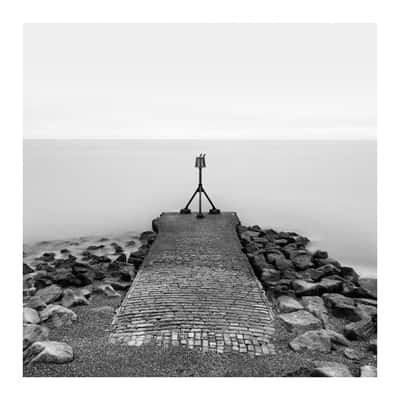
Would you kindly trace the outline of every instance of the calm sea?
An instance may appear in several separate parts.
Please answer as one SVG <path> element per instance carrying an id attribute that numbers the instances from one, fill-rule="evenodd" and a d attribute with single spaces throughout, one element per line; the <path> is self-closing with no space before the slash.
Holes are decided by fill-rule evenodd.
<path id="1" fill-rule="evenodd" d="M 298 232 L 312 239 L 311 247 L 324 249 L 346 265 L 354 266 L 365 276 L 376 276 L 376 203 L 377 199 L 376 186 L 377 175 L 376 142 L 372 141 L 174 141 L 94 140 L 24 140 L 24 243 L 89 235 L 103 235 L 133 230 L 139 232 L 150 228 L 151 220 L 162 212 L 178 210 L 184 206 L 197 185 L 197 171 L 194 167 L 194 157 L 201 152 L 206 152 L 207 167 L 204 171 L 204 186 L 218 208 L 227 211 L 236 211 L 244 224 Z"/>

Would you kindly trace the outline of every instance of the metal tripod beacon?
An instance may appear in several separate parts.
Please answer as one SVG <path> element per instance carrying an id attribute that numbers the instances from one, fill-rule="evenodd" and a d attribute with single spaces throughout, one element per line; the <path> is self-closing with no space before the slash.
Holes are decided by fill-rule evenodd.
<path id="1" fill-rule="evenodd" d="M 196 158 L 195 163 L 195 167 L 199 169 L 199 182 L 198 186 L 190 199 L 184 208 L 180 210 L 180 214 L 188 214 L 192 212 L 189 208 L 190 205 L 197 193 L 199 194 L 199 210 L 196 218 L 204 218 L 202 211 L 202 192 L 209 202 L 212 208 L 209 211 L 210 214 L 220 214 L 220 210 L 216 208 L 208 195 L 205 190 L 202 184 L 202 168 L 206 168 L 205 158 L 205 154 L 201 154 Z"/>

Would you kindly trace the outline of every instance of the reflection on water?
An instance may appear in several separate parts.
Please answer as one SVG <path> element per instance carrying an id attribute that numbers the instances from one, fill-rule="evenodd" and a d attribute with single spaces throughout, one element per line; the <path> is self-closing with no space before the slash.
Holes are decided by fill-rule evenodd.
<path id="1" fill-rule="evenodd" d="M 181 209 L 196 187 L 197 172 L 194 168 L 194 157 L 201 152 L 207 153 L 207 167 L 204 171 L 204 185 L 217 207 L 227 211 L 237 211 L 242 223 L 248 225 L 256 224 L 280 230 L 295 231 L 312 239 L 311 247 L 325 249 L 342 263 L 356 267 L 363 275 L 376 275 L 376 142 L 372 141 L 136 141 L 98 140 L 83 141 L 70 140 L 37 140 L 24 142 L 24 243 L 90 235 L 108 235 L 130 231 L 140 232 L 150 228 L 151 219 L 163 212 Z"/>

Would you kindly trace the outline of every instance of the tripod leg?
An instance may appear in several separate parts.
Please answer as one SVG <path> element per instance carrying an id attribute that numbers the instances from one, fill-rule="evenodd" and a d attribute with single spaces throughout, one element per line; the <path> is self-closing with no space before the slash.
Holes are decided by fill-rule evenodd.
<path id="1" fill-rule="evenodd" d="M 211 214 L 219 214 L 220 212 L 220 210 L 215 207 L 215 206 L 206 192 L 202 187 L 202 191 L 205 195 L 207 199 L 212 207 L 212 209 L 210 211 Z"/>
<path id="2" fill-rule="evenodd" d="M 189 207 L 194 198 L 197 193 L 199 189 L 197 188 L 186 205 L 181 211 L 181 214 L 190 213 Z"/>

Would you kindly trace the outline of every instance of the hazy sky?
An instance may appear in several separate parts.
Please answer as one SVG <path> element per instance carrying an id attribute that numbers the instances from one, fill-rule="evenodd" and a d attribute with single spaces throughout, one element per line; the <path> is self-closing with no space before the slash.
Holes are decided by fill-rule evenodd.
<path id="1" fill-rule="evenodd" d="M 246 139 L 297 138 L 374 139 L 376 133 L 376 26 L 371 24 L 28 24 L 24 28 L 24 138 L 241 138 Z"/>

